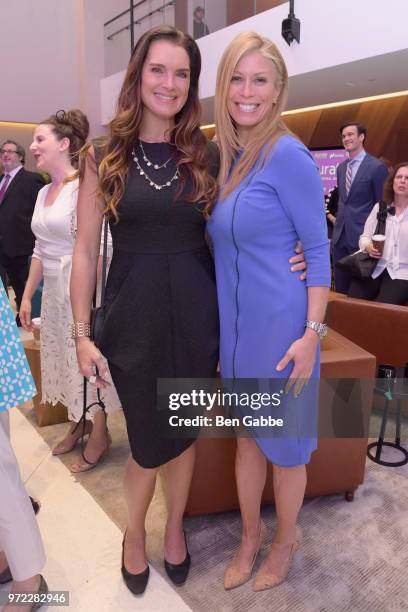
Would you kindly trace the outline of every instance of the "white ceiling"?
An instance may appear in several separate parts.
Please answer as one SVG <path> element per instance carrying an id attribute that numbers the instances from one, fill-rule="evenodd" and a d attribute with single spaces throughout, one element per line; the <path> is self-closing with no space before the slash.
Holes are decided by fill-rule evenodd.
<path id="1" fill-rule="evenodd" d="M 400 51 L 372 57 L 345 64 L 292 77 L 289 83 L 289 93 L 288 110 L 328 103 L 343 101 L 401 91 L 408 90 L 408 48 Z"/>

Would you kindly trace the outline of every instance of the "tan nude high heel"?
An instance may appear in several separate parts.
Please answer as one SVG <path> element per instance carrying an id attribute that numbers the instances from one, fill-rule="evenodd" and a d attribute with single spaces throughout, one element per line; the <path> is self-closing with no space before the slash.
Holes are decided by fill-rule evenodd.
<path id="1" fill-rule="evenodd" d="M 224 577 L 224 589 L 229 590 L 245 584 L 251 578 L 252 570 L 266 534 L 266 525 L 261 521 L 260 523 L 258 539 L 258 545 L 253 557 L 249 571 L 243 572 L 238 569 L 236 565 L 236 553 L 227 568 Z"/>
<path id="2" fill-rule="evenodd" d="M 300 528 L 296 526 L 296 534 L 294 542 L 292 544 L 287 561 L 284 565 L 282 573 L 278 575 L 264 571 L 260 568 L 255 577 L 252 587 L 252 591 L 260 591 L 269 589 L 279 585 L 286 580 L 290 568 L 293 560 L 294 554 L 301 544 L 302 536 L 302 532 Z"/>

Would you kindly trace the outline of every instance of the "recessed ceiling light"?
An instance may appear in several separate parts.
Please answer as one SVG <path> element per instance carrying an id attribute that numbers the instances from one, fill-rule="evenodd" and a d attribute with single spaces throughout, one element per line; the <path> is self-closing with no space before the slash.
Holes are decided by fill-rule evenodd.
<path id="1" fill-rule="evenodd" d="M 355 87 L 355 83 L 353 82 L 347 81 L 349 82 L 344 83 L 348 86 L 351 87 Z"/>
<path id="2" fill-rule="evenodd" d="M 33 128 L 37 127 L 38 124 L 29 122 L 18 122 L 4 121 L 0 121 L 0 126 L 4 125 L 5 126 L 17 126 L 15 127 L 27 126 L 31 128 Z"/>
<path id="3" fill-rule="evenodd" d="M 367 102 L 404 96 L 408 96 L 408 90 L 397 92 L 373 96 L 366 97 L 357 99 L 347 100 L 339 102 L 328 103 L 324 104 L 285 111 L 282 114 L 283 116 L 297 113 L 323 109 L 327 108 L 331 108 L 345 106 L 352 104 Z"/>

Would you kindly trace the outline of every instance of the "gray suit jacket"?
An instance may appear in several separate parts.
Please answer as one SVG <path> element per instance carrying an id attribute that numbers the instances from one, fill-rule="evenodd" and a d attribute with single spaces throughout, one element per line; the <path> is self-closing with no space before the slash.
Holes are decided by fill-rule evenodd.
<path id="1" fill-rule="evenodd" d="M 351 252 L 358 249 L 358 240 L 363 231 L 365 222 L 373 207 L 382 197 L 383 185 L 388 173 L 386 165 L 367 153 L 359 167 L 348 194 L 346 193 L 345 184 L 346 171 L 348 161 L 341 162 L 337 169 L 337 179 L 339 194 L 338 210 L 333 232 L 332 241 L 335 245 L 342 237 L 342 242 L 347 244 Z"/>

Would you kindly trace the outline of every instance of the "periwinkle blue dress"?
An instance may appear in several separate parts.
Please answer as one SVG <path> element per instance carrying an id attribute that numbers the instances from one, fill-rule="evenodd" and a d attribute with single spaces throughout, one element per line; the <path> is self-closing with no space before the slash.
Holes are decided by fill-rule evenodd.
<path id="1" fill-rule="evenodd" d="M 7 295 L 0 279 L 0 411 L 7 410 L 24 402 L 32 398 L 37 393 L 20 339 L 19 333 L 15 323 L 14 318 Z"/>
<path id="2" fill-rule="evenodd" d="M 221 374 L 224 379 L 248 378 L 267 379 L 287 378 L 293 367 L 293 361 L 281 372 L 276 372 L 276 366 L 294 340 L 303 336 L 307 314 L 307 286 L 330 286 L 330 262 L 322 183 L 316 166 L 309 152 L 300 141 L 289 135 L 281 137 L 273 147 L 263 168 L 256 166 L 228 197 L 217 203 L 207 227 L 214 244 L 214 250 L 220 321 L 220 362 Z M 293 466 L 308 463 L 311 453 L 318 445 L 315 437 L 262 437 L 254 437 L 265 456 L 273 463 L 284 466 Z M 295 242 L 301 239 L 308 266 L 306 282 L 299 280 L 299 274 L 291 272 L 288 260 L 294 254 Z M 312 376 L 315 380 L 319 377 L 320 364 L 318 353 Z M 318 385 L 314 385 L 313 400 L 315 408 L 318 402 Z M 310 392 L 304 411 L 311 409 Z M 301 418 L 307 419 L 309 415 L 305 414 Z"/>

